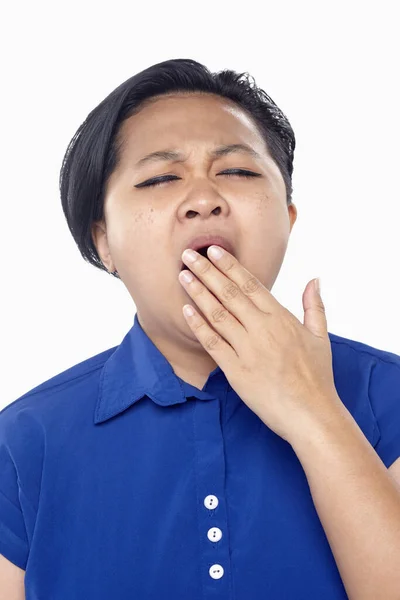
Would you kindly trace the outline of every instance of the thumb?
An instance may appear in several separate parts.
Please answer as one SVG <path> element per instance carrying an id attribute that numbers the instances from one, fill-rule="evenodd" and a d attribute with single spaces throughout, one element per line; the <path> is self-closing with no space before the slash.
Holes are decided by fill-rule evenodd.
<path id="1" fill-rule="evenodd" d="M 316 336 L 325 338 L 327 335 L 327 322 L 324 303 L 323 303 L 320 291 L 318 291 L 315 284 L 318 280 L 313 278 L 307 285 L 303 293 L 302 300 L 304 312 L 304 325 Z"/>

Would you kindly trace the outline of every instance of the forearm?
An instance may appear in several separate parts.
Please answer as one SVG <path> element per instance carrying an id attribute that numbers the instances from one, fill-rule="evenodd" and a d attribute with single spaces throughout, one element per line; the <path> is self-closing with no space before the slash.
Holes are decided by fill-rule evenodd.
<path id="1" fill-rule="evenodd" d="M 327 537 L 343 582 L 350 600 L 400 600 L 400 491 L 384 465 L 345 406 L 343 416 L 339 415 L 326 424 L 315 429 L 307 435 L 300 436 L 292 445 L 305 471 L 315 507 Z"/>

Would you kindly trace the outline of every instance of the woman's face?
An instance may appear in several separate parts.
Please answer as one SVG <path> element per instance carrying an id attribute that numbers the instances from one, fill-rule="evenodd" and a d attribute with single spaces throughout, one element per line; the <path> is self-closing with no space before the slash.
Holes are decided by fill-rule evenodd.
<path id="1" fill-rule="evenodd" d="M 271 290 L 283 262 L 291 229 L 296 219 L 295 205 L 287 206 L 285 184 L 279 169 L 267 151 L 263 140 L 252 121 L 235 103 L 215 95 L 177 93 L 155 99 L 123 123 L 121 132 L 125 143 L 118 168 L 112 175 L 107 186 L 104 209 L 105 219 L 93 226 L 93 237 L 102 262 L 110 271 L 117 269 L 136 306 L 140 322 L 150 334 L 197 341 L 182 315 L 183 304 L 192 302 L 178 279 L 182 252 L 187 241 L 201 234 L 222 234 L 230 239 L 239 262 Z M 218 145 L 245 144 L 259 154 L 259 159 L 242 151 L 212 159 L 209 155 Z M 182 161 L 152 160 L 137 164 L 143 157 L 152 152 L 172 149 L 182 154 Z M 261 175 L 257 177 L 228 176 L 222 173 L 228 169 L 244 169 Z M 170 175 L 172 179 L 157 186 L 137 187 L 151 178 Z"/>

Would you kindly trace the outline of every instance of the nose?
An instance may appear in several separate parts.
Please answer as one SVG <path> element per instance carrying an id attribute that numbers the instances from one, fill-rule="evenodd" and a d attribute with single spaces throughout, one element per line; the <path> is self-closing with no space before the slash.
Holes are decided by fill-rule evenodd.
<path id="1" fill-rule="evenodd" d="M 183 201 L 180 207 L 180 217 L 194 218 L 197 214 L 203 218 L 207 218 L 211 215 L 217 216 L 228 211 L 228 205 L 224 197 L 211 181 L 205 177 L 198 176 L 192 183 L 189 190 L 185 194 Z"/>
<path id="2" fill-rule="evenodd" d="M 186 214 L 188 218 L 193 218 L 197 213 L 201 214 L 205 217 L 209 216 L 209 214 L 213 214 L 217 216 L 221 213 L 222 209 L 219 205 L 214 208 L 210 209 L 210 207 L 202 207 L 197 210 L 197 211 L 192 209 L 188 209 Z"/>

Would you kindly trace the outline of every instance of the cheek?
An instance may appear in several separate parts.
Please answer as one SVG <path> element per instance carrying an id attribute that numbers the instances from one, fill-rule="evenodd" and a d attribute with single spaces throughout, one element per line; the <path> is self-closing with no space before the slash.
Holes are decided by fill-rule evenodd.
<path id="1" fill-rule="evenodd" d="M 108 237 L 108 241 L 111 253 L 118 261 L 129 264 L 132 263 L 141 262 L 141 253 L 143 256 L 147 241 L 147 245 L 149 239 L 142 222 L 140 215 L 131 214 L 121 209 L 118 211 L 114 211 L 107 227 Z"/>
<path id="2" fill-rule="evenodd" d="M 243 230 L 253 232 L 245 238 L 242 254 L 242 264 L 251 272 L 270 290 L 279 272 L 284 259 L 288 244 L 290 232 L 290 224 L 288 215 L 285 216 L 281 210 L 264 210 L 257 216 L 257 222 L 253 222 L 251 226 L 247 220 L 247 227 Z"/>
<path id="3" fill-rule="evenodd" d="M 276 198 L 263 196 L 251 212 L 249 210 L 242 214 L 240 219 L 242 231 L 247 233 L 245 240 L 247 244 L 255 245 L 271 254 L 276 254 L 279 256 L 285 251 L 288 241 L 290 233 L 290 225 L 289 214 L 286 208 Z"/>
<path id="4" fill-rule="evenodd" d="M 264 245 L 266 257 L 264 272 L 265 282 L 263 282 L 267 289 L 271 290 L 278 275 L 285 257 L 289 239 L 289 228 L 282 224 L 280 228 L 275 230 L 269 229 L 267 241 Z"/>
<path id="5" fill-rule="evenodd" d="M 273 247 L 286 248 L 290 234 L 290 221 L 288 209 L 281 202 L 274 200 L 266 205 L 266 209 L 263 215 L 260 215 L 260 221 L 263 225 L 261 228 L 269 244 Z"/>
<path id="6" fill-rule="evenodd" d="M 277 218 L 277 219 L 269 221 L 263 232 L 264 242 L 264 248 L 269 259 L 268 263 L 273 273 L 278 273 L 287 249 L 290 232 L 290 227 L 288 219 Z"/>

